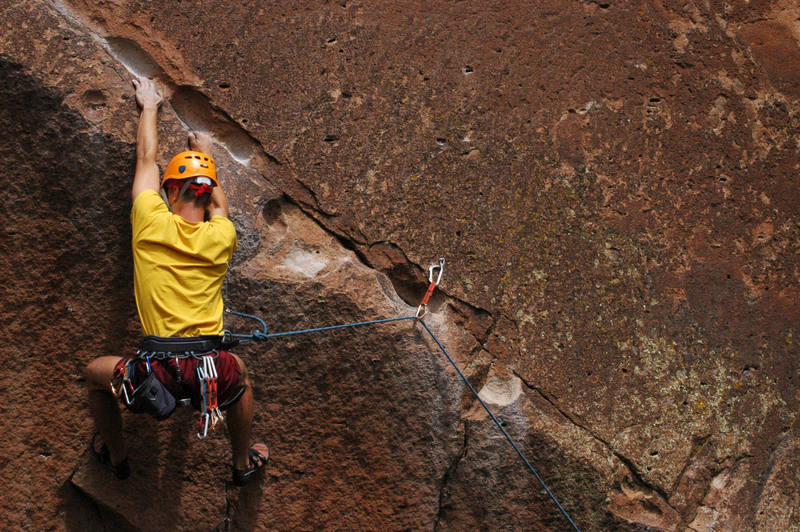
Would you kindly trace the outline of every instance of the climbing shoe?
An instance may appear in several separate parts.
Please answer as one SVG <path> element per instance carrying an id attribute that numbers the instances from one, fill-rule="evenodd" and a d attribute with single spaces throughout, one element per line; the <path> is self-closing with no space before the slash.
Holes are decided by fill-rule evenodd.
<path id="1" fill-rule="evenodd" d="M 99 431 L 95 431 L 91 440 L 91 450 L 101 464 L 113 473 L 118 480 L 123 480 L 129 477 L 131 473 L 129 462 L 127 456 L 123 461 L 116 465 L 112 464 L 109 450 L 99 437 Z"/>
<path id="2" fill-rule="evenodd" d="M 233 484 L 237 486 L 243 486 L 252 480 L 259 470 L 263 469 L 270 457 L 270 451 L 268 446 L 263 442 L 258 442 L 251 447 L 248 454 L 249 462 L 247 469 L 241 470 L 233 468 Z"/>

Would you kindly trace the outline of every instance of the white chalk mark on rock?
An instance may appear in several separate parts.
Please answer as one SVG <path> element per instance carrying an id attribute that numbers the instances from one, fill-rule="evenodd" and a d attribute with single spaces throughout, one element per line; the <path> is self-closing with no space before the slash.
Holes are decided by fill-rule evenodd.
<path id="1" fill-rule="evenodd" d="M 328 262 L 325 258 L 318 253 L 295 247 L 286 254 L 282 263 L 283 267 L 291 271 L 302 274 L 308 277 L 313 278 L 323 269 L 327 266 Z"/>
<path id="2" fill-rule="evenodd" d="M 479 393 L 480 397 L 488 404 L 500 406 L 505 406 L 513 403 L 518 399 L 522 392 L 522 384 L 520 379 L 516 377 L 512 377 L 509 379 L 502 379 L 496 376 L 491 376 Z"/>

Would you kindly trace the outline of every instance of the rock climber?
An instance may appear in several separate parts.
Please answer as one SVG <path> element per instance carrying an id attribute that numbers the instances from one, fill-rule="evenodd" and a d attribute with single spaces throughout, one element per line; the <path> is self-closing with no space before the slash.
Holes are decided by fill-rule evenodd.
<path id="1" fill-rule="evenodd" d="M 269 449 L 262 441 L 250 446 L 253 398 L 245 363 L 223 345 L 223 307 L 221 287 L 237 242 L 235 228 L 228 218 L 229 208 L 211 156 L 211 138 L 203 133 L 190 133 L 188 140 L 190 150 L 177 155 L 170 161 L 161 179 L 156 161 L 158 142 L 156 125 L 162 94 L 154 82 L 143 77 L 133 81 L 136 102 L 141 109 L 137 135 L 137 160 L 133 183 L 131 216 L 135 298 L 144 336 L 139 352 L 128 357 L 100 356 L 86 367 L 89 409 L 97 429 L 91 443 L 95 455 L 121 480 L 130 475 L 127 447 L 123 434 L 119 401 L 135 412 L 148 412 L 159 420 L 169 416 L 177 403 L 191 404 L 201 412 L 199 436 L 204 438 L 210 425 L 226 418 L 233 456 L 233 483 L 240 486 L 250 481 L 269 459 Z"/>

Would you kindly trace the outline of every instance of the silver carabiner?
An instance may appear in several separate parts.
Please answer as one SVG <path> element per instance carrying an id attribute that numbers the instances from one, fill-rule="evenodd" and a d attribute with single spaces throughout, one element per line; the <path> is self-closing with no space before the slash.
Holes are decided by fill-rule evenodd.
<path id="1" fill-rule="evenodd" d="M 202 434 L 199 432 L 197 432 L 197 437 L 202 440 L 206 438 L 208 433 L 209 423 L 210 417 L 208 413 L 202 415 L 201 427 L 203 430 Z"/>
<path id="2" fill-rule="evenodd" d="M 122 391 L 124 395 L 124 399 L 127 405 L 130 406 L 132 402 L 132 401 L 129 396 L 126 387 L 126 383 L 124 380 L 122 383 Z"/>
<path id="3" fill-rule="evenodd" d="M 434 272 L 438 267 L 439 273 L 438 271 L 438 276 L 436 279 L 435 284 L 437 287 L 442 278 L 445 261 L 444 257 L 438 259 L 439 260 L 438 264 L 429 267 L 429 282 L 432 283 L 434 282 Z"/>

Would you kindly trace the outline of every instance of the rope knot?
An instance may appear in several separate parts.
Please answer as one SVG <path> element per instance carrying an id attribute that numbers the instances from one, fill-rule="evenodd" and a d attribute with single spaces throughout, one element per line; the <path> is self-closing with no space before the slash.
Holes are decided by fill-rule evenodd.
<path id="1" fill-rule="evenodd" d="M 254 331 L 251 336 L 253 340 L 260 341 L 265 341 L 269 339 L 269 338 L 267 333 L 262 331 Z"/>

